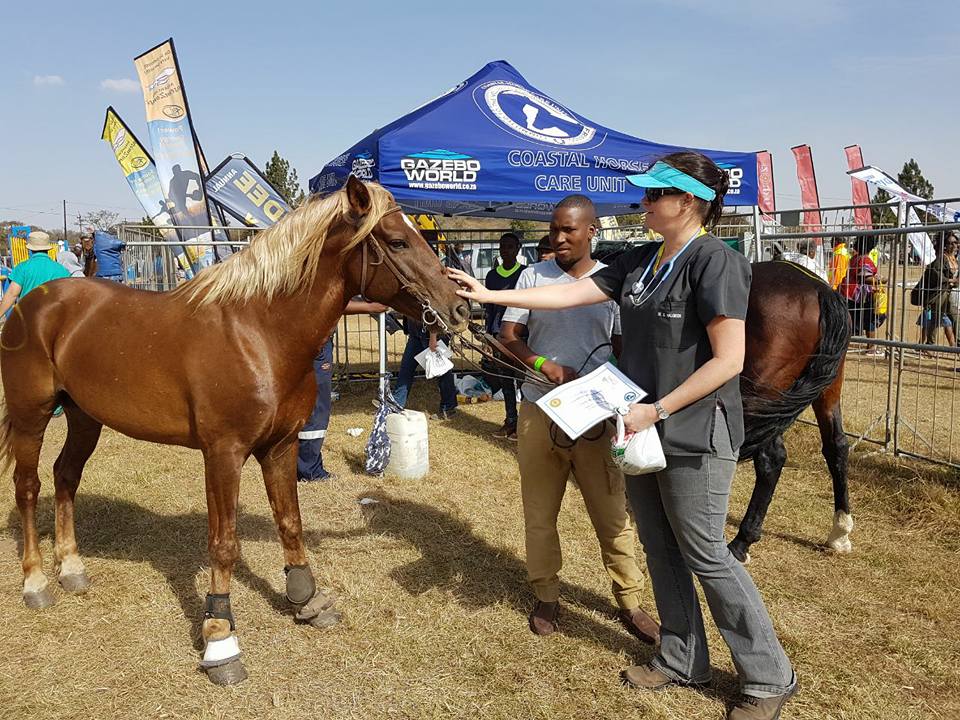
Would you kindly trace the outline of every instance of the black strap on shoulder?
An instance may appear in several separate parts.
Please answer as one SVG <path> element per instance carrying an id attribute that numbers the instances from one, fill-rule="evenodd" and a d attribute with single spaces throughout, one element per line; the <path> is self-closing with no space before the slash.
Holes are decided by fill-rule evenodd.
<path id="1" fill-rule="evenodd" d="M 205 602 L 204 619 L 221 619 L 229 621 L 231 631 L 235 630 L 235 622 L 231 607 L 229 593 L 225 594 L 215 594 L 207 593 Z"/>

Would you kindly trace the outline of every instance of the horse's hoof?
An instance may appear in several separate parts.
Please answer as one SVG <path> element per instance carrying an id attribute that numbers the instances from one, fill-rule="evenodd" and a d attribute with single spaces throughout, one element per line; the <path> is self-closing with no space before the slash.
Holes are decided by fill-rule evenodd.
<path id="1" fill-rule="evenodd" d="M 65 592 L 76 594 L 85 594 L 89 589 L 91 584 L 89 578 L 85 572 L 74 574 L 61 574 L 58 579 L 61 586 Z"/>
<path id="2" fill-rule="evenodd" d="M 31 609 L 41 609 L 49 607 L 56 603 L 56 597 L 49 587 L 44 587 L 41 591 L 23 592 L 23 600 L 27 607 Z"/>
<path id="3" fill-rule="evenodd" d="M 315 628 L 322 629 L 332 627 L 340 623 L 343 615 L 334 609 L 329 609 L 322 612 L 308 621 L 311 626 Z"/>
<path id="4" fill-rule="evenodd" d="M 745 565 L 749 563 L 749 553 L 747 549 L 733 542 L 728 544 L 728 548 L 733 555 L 740 563 Z"/>
<path id="5" fill-rule="evenodd" d="M 248 676 L 244 666 L 239 659 L 235 659 L 225 664 L 206 668 L 206 672 L 209 679 L 213 684 L 220 686 L 234 685 L 244 681 Z"/>
<path id="6" fill-rule="evenodd" d="M 828 541 L 828 548 L 832 551 L 838 554 L 847 554 L 852 552 L 853 548 L 851 540 L 847 537 L 843 537 Z"/>

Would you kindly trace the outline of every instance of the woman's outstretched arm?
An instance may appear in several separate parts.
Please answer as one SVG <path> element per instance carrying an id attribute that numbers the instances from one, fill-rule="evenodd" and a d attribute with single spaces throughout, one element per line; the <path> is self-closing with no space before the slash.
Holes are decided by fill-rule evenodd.
<path id="1" fill-rule="evenodd" d="M 611 300 L 588 276 L 575 282 L 520 289 L 492 291 L 468 274 L 456 269 L 448 268 L 446 274 L 465 288 L 457 291 L 461 297 L 481 303 L 492 303 L 504 306 L 540 310 L 554 310 L 595 304 Z"/>

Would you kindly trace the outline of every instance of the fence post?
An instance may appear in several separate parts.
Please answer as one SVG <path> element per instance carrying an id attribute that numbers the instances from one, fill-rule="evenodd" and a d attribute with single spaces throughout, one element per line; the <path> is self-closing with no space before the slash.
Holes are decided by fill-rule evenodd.
<path id="1" fill-rule="evenodd" d="M 387 378 L 386 379 L 387 365 L 386 318 L 386 313 L 379 313 L 377 317 L 378 325 L 379 365 L 379 382 L 380 398 L 385 397 Z"/>
<path id="2" fill-rule="evenodd" d="M 895 236 L 895 256 L 894 269 L 900 264 L 902 258 L 903 291 L 902 295 L 904 299 L 903 308 L 900 312 L 900 343 L 906 342 L 905 334 L 906 312 L 907 304 L 906 300 L 909 290 L 907 280 L 907 271 L 909 267 L 909 241 L 906 232 Z M 903 350 L 901 346 L 898 350 L 895 378 L 892 363 L 889 369 L 890 378 L 889 383 L 895 386 L 895 392 L 892 423 L 893 427 L 892 439 L 894 456 L 899 453 L 899 436 L 901 405 L 903 365 Z M 897 226 L 905 229 L 907 222 L 907 207 L 905 199 L 900 201 L 898 208 Z M 923 324 L 921 319 L 921 329 Z"/>

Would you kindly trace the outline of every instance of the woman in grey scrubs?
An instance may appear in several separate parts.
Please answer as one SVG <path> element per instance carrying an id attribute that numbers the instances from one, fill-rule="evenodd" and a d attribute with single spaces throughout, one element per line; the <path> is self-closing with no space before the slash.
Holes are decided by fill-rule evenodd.
<path id="1" fill-rule="evenodd" d="M 627 477 L 627 490 L 645 551 L 662 627 L 660 652 L 646 665 L 627 668 L 622 675 L 630 686 L 655 691 L 674 685 L 702 686 L 710 681 L 709 653 L 693 576 L 699 580 L 715 622 L 731 652 L 744 695 L 728 714 L 734 720 L 777 718 L 784 703 L 797 691 L 796 677 L 778 639 L 757 588 L 744 567 L 730 554 L 723 534 L 731 485 L 744 432 L 738 377 L 745 352 L 745 327 L 751 272 L 746 259 L 705 230 L 719 220 L 728 183 L 727 174 L 701 153 L 682 152 L 669 155 L 629 181 L 645 189 L 646 226 L 663 236 L 663 242 L 636 247 L 596 274 L 572 284 L 492 292 L 462 272 L 449 272 L 465 288 L 460 295 L 479 302 L 534 309 L 556 309 L 618 300 L 624 337 L 620 368 L 654 400 L 632 405 L 624 423 L 630 431 L 657 425 L 668 467 L 657 474 Z"/>

